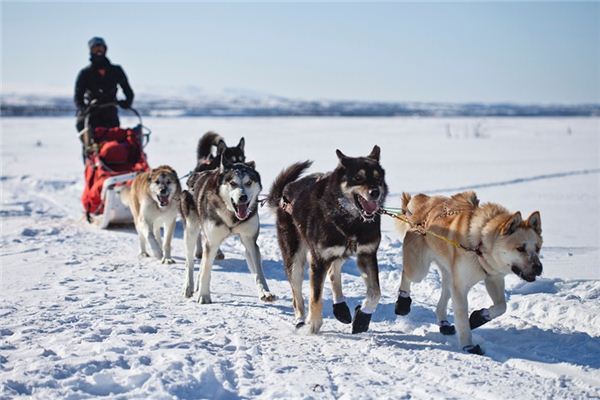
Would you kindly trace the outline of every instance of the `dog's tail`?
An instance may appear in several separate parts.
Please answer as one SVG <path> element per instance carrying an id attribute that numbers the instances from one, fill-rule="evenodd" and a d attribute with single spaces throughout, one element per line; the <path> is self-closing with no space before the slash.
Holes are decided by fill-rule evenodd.
<path id="1" fill-rule="evenodd" d="M 120 200 L 124 206 L 129 207 L 130 207 L 130 196 L 131 190 L 130 186 L 122 186 L 121 190 L 119 192 L 119 196 Z"/>
<path id="2" fill-rule="evenodd" d="M 208 131 L 201 137 L 198 143 L 197 150 L 197 159 L 200 160 L 209 158 L 212 153 L 212 146 L 218 146 L 220 142 L 224 143 L 224 139 L 217 133 L 213 131 Z"/>
<path id="3" fill-rule="evenodd" d="M 395 221 L 396 228 L 400 235 L 400 239 L 403 240 L 406 234 L 410 228 L 410 225 L 406 222 L 397 218 Z M 410 194 L 406 192 L 402 192 L 402 203 L 401 207 L 404 211 L 404 215 L 408 216 L 412 213 L 409 207 L 409 204 L 412 198 Z"/>
<path id="4" fill-rule="evenodd" d="M 287 184 L 298 179 L 303 172 L 312 165 L 312 161 L 307 161 L 301 162 L 297 162 L 281 172 L 276 178 L 272 185 L 267 198 L 267 202 L 269 206 L 274 208 L 278 207 L 283 194 L 284 189 Z"/>

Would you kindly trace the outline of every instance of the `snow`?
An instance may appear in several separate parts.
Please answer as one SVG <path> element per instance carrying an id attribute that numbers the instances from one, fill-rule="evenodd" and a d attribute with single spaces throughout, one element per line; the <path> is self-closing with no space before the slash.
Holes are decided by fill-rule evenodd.
<path id="1" fill-rule="evenodd" d="M 277 172 L 294 161 L 314 159 L 313 171 L 327 171 L 336 166 L 335 148 L 349 155 L 364 155 L 379 143 L 390 192 L 387 206 L 398 206 L 401 191 L 448 194 L 466 187 L 475 188 L 481 200 L 498 202 L 525 215 L 540 210 L 544 235 L 542 279 L 528 284 L 513 276 L 507 276 L 508 312 L 473 332 L 474 340 L 487 351 L 483 358 L 461 352 L 455 338 L 439 335 L 434 314 L 441 281 L 435 268 L 413 290 L 413 309 L 407 317 L 396 317 L 393 310 L 402 267 L 402 248 L 390 218 L 385 219 L 379 256 L 382 297 L 368 333 L 356 335 L 333 318 L 329 282 L 325 288 L 324 325 L 319 336 L 293 330 L 290 288 L 284 275 L 271 212 L 262 208 L 259 244 L 269 285 L 279 299 L 273 304 L 260 303 L 238 239 L 228 239 L 222 247 L 227 259 L 217 262 L 212 275 L 213 305 L 201 305 L 180 295 L 184 277 L 182 228 L 179 222 L 173 243 L 174 265 L 163 265 L 157 260 L 137 258 L 137 237 L 131 227 L 104 231 L 83 222 L 79 200 L 83 184 L 79 144 L 71 118 L 2 118 L 1 142 L 0 398 L 73 399 L 94 397 L 163 399 L 236 398 L 433 398 L 488 399 L 588 398 L 600 396 L 600 120 L 596 118 L 482 119 L 454 118 L 146 118 L 144 123 L 154 131 L 147 151 L 151 165 L 170 164 L 183 176 L 193 167 L 197 140 L 207 129 L 218 130 L 232 145 L 245 136 L 247 157 L 256 161 L 266 193 Z M 365 288 L 353 259 L 344 264 L 343 285 L 351 309 L 363 299 Z M 468 294 L 471 310 L 491 305 L 481 283 Z M 123 118 L 124 126 L 136 121 Z"/>

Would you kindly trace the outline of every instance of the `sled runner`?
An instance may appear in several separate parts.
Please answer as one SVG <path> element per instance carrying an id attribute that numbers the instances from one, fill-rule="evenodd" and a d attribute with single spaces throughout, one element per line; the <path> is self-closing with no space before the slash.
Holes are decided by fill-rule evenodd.
<path id="1" fill-rule="evenodd" d="M 111 128 L 90 126 L 89 120 L 92 113 L 103 107 L 117 105 L 113 103 L 96 106 L 92 105 L 86 112 L 85 125 L 84 129 L 80 132 L 85 170 L 84 174 L 85 182 L 84 190 L 81 198 L 87 221 L 91 223 L 96 223 L 103 229 L 114 223 L 132 223 L 133 219 L 126 200 L 122 198 L 121 192 L 130 186 L 133 179 L 138 173 L 150 170 L 146 155 L 143 150 L 149 141 L 150 131 L 147 127 L 143 126 L 140 114 L 133 108 L 128 109 L 136 114 L 139 120 L 138 125 L 132 128 L 125 128 L 115 127 Z"/>

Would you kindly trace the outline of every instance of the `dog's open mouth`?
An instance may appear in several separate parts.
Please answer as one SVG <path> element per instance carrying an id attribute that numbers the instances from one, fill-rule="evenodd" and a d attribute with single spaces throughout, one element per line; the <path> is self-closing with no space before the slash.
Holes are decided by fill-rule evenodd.
<path id="1" fill-rule="evenodd" d="M 358 194 L 354 194 L 354 198 L 355 202 L 361 213 L 364 217 L 370 219 L 374 217 L 379 208 L 379 202 L 372 200 L 368 200 Z"/>
<path id="2" fill-rule="evenodd" d="M 235 204 L 234 202 L 235 216 L 240 220 L 245 220 L 249 215 L 250 214 L 249 203 L 239 203 Z"/>
<path id="3" fill-rule="evenodd" d="M 157 195 L 157 198 L 161 207 L 166 207 L 169 203 L 169 195 L 159 195 L 161 194 Z"/>
<path id="4" fill-rule="evenodd" d="M 536 279 L 536 275 L 533 273 L 529 274 L 525 274 L 520 268 L 515 265 L 513 265 L 511 269 L 513 273 L 514 273 L 518 276 L 524 280 L 528 282 L 534 282 Z"/>

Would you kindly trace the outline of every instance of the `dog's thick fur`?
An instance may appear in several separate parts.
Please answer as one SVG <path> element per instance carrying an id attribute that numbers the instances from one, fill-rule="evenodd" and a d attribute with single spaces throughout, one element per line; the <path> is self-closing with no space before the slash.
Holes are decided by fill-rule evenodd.
<path id="1" fill-rule="evenodd" d="M 128 202 L 133 216 L 135 225 L 139 238 L 141 256 L 148 256 L 147 246 L 149 246 L 154 256 L 166 264 L 175 263 L 171 256 L 171 242 L 175 226 L 181 189 L 176 171 L 170 167 L 163 165 L 138 175 L 134 179 L 129 194 Z M 161 238 L 160 231 L 161 225 L 165 233 L 162 242 L 162 250 L 159 242 Z"/>
<path id="2" fill-rule="evenodd" d="M 212 264 L 222 241 L 232 234 L 238 235 L 246 250 L 246 257 L 249 269 L 255 277 L 260 299 L 264 301 L 273 301 L 274 297 L 269 290 L 263 272 L 260 252 L 256 242 L 259 231 L 258 203 L 257 198 L 262 188 L 260 176 L 252 163 L 240 163 L 228 164 L 222 155 L 219 168 L 199 173 L 191 191 L 184 191 L 180 205 L 185 228 L 184 237 L 187 271 L 183 290 L 186 297 L 191 297 L 193 293 L 193 283 L 194 253 L 199 235 L 202 235 L 202 252 L 201 273 L 196 288 L 198 292 L 198 303 L 211 303 L 210 286 L 210 279 Z"/>
<path id="3" fill-rule="evenodd" d="M 475 192 L 463 192 L 450 197 L 418 195 L 412 197 L 404 192 L 402 206 L 412 224 L 457 242 L 472 251 L 454 247 L 445 241 L 430 234 L 423 234 L 409 227 L 405 222 L 398 222 L 400 230 L 406 231 L 403 242 L 403 269 L 399 295 L 396 310 L 397 314 L 404 315 L 410 311 L 410 286 L 412 282 L 419 282 L 427 275 L 431 262 L 435 262 L 441 271 L 442 290 L 436 313 L 441 333 L 454 334 L 454 329 L 447 321 L 447 302 L 452 297 L 456 328 L 460 345 L 467 351 L 477 354 L 483 354 L 481 348 L 472 344 L 471 330 L 506 312 L 506 301 L 504 291 L 504 277 L 512 272 L 528 282 L 534 281 L 542 272 L 542 265 L 538 256 L 542 245 L 540 212 L 533 212 L 526 221 L 522 220 L 520 212 L 512 213 L 498 204 L 487 203 L 480 206 Z M 490 308 L 474 311 L 469 319 L 467 296 L 471 287 L 483 280 L 493 303 Z"/>
<path id="4" fill-rule="evenodd" d="M 310 166 L 311 162 L 297 163 L 282 171 L 273 184 L 268 198 L 269 206 L 276 208 L 278 239 L 292 291 L 296 326 L 301 327 L 305 322 L 305 312 L 302 288 L 305 265 L 308 258 L 310 266 L 309 330 L 317 334 L 322 324 L 322 291 L 326 275 L 330 277 L 334 298 L 334 316 L 343 323 L 353 322 L 353 333 L 365 332 L 368 328 L 370 317 L 379 302 L 380 291 L 376 253 L 381 239 L 379 210 L 387 194 L 387 188 L 384 178 L 384 171 L 379 163 L 380 149 L 376 145 L 368 156 L 355 158 L 346 156 L 337 149 L 339 163 L 335 170 L 326 174 L 314 174 L 301 178 L 301 174 Z M 367 295 L 361 307 L 357 307 L 354 323 L 344 298 L 341 285 L 341 270 L 344 260 L 352 255 L 357 255 L 357 264 L 367 285 Z"/>

